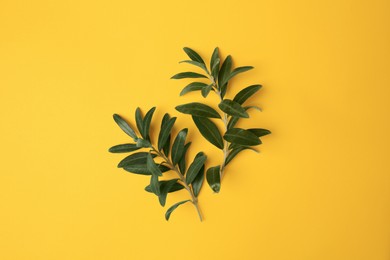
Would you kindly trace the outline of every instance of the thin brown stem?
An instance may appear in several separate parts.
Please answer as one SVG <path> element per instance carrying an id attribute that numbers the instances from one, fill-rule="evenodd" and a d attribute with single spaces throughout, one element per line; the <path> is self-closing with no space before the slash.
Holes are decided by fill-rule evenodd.
<path id="1" fill-rule="evenodd" d="M 198 200 L 195 196 L 192 189 L 191 188 L 186 182 L 184 175 L 181 173 L 179 168 L 175 165 L 172 162 L 165 154 L 152 147 L 152 149 L 156 154 L 162 158 L 171 170 L 175 171 L 179 178 L 181 183 L 191 196 L 191 201 L 192 203 L 195 207 L 197 211 L 199 217 L 201 222 L 203 220 L 201 212 L 199 207 Z"/>

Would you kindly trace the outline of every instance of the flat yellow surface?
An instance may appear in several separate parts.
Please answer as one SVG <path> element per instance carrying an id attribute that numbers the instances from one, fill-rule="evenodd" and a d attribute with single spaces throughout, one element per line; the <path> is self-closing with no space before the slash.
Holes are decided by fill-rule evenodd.
<path id="1" fill-rule="evenodd" d="M 0 5 L 0 259 L 70 259 L 175 259 L 360 260 L 390 260 L 390 166 L 389 162 L 390 62 L 390 2 L 386 0 L 358 1 L 337 0 L 325 1 L 232 1 L 228 0 L 206 1 L 47 1 L 1 0 Z M 232 54 L 236 66 L 251 65 L 257 68 L 234 79 L 228 96 L 233 96 L 240 88 L 260 82 L 264 87 L 249 103 L 262 107 L 263 113 L 251 111 L 252 120 L 242 121 L 241 127 L 265 127 L 274 133 L 264 138 L 261 153 L 243 152 L 229 165 L 220 194 L 215 194 L 205 185 L 199 200 L 206 221 L 200 223 L 193 207 L 189 204 L 177 209 L 168 223 L 163 216 L 166 209 L 160 207 L 155 197 L 143 190 L 150 178 L 129 174 L 115 167 L 123 156 L 106 152 L 110 146 L 130 141 L 111 119 L 115 112 L 133 121 L 136 106 L 146 109 L 156 105 L 158 126 L 164 112 L 179 116 L 176 129 L 189 127 L 193 145 L 191 155 L 202 149 L 210 156 L 209 166 L 222 159 L 222 153 L 201 138 L 189 116 L 179 115 L 174 109 L 175 105 L 202 99 L 198 92 L 179 98 L 180 89 L 188 82 L 169 80 L 174 73 L 191 69 L 190 65 L 177 63 L 186 57 L 182 50 L 184 46 L 192 47 L 208 60 L 214 47 L 219 45 L 222 55 Z M 168 197 L 168 205 L 188 197 L 184 191 Z M 214 97 L 207 102 L 216 103 Z"/>

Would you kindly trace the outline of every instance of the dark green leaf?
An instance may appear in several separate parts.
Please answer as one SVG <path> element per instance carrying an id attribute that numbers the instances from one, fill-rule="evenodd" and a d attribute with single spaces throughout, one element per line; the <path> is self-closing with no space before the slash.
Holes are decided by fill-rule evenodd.
<path id="1" fill-rule="evenodd" d="M 165 215 L 166 220 L 169 220 L 171 214 L 176 208 L 182 204 L 183 204 L 190 201 L 191 200 L 184 200 L 186 201 L 182 201 L 175 204 L 168 209 Z"/>
<path id="2" fill-rule="evenodd" d="M 163 151 L 166 156 L 169 156 L 170 149 L 171 143 L 171 133 L 168 137 L 168 138 L 165 145 L 164 144 Z"/>
<path id="3" fill-rule="evenodd" d="M 210 66 L 211 70 L 211 74 L 213 77 L 216 82 L 217 80 L 217 79 L 219 71 L 220 60 L 219 55 L 219 51 L 218 47 L 216 47 L 213 52 L 211 59 Z"/>
<path id="4" fill-rule="evenodd" d="M 198 67 L 202 69 L 208 74 L 209 74 L 208 70 L 205 65 L 205 64 L 195 61 L 191 60 L 186 60 L 178 62 L 181 63 L 186 63 L 191 64 Z"/>
<path id="5" fill-rule="evenodd" d="M 168 193 L 170 193 L 178 191 L 184 189 L 184 186 L 179 183 L 175 182 L 174 185 L 169 188 Z M 169 182 L 174 180 L 168 180 L 170 181 L 164 180 L 160 181 L 159 182 L 160 186 L 160 190 L 166 189 L 165 185 Z M 145 191 L 150 192 L 152 192 L 151 189 L 150 185 L 149 185 L 145 187 Z M 176 181 L 179 179 L 175 179 Z"/>
<path id="6" fill-rule="evenodd" d="M 191 144 L 191 142 L 187 143 L 184 147 L 184 151 L 182 157 L 179 162 L 178 165 L 179 165 L 180 173 L 181 171 L 182 175 L 185 175 L 186 169 L 186 154 Z"/>
<path id="7" fill-rule="evenodd" d="M 244 66 L 242 67 L 238 67 L 233 70 L 229 75 L 227 79 L 227 81 L 229 80 L 238 74 L 241 73 L 245 72 L 254 68 L 251 66 Z"/>
<path id="8" fill-rule="evenodd" d="M 160 196 L 160 187 L 158 179 L 158 176 L 153 174 L 152 174 L 151 178 L 150 185 L 152 192 L 158 196 Z"/>
<path id="9" fill-rule="evenodd" d="M 224 146 L 222 137 L 218 128 L 211 120 L 207 118 L 201 117 L 192 116 L 194 122 L 197 127 L 204 138 L 214 145 L 220 149 L 223 149 L 223 145 Z"/>
<path id="10" fill-rule="evenodd" d="M 204 98 L 206 98 L 212 89 L 213 85 L 214 84 L 209 84 L 211 85 L 208 85 L 202 88 L 202 89 L 201 93 Z"/>
<path id="11" fill-rule="evenodd" d="M 225 133 L 224 138 L 226 141 L 242 145 L 247 146 L 259 145 L 261 142 L 257 136 L 253 133 L 247 130 L 239 128 L 231 128 Z"/>
<path id="12" fill-rule="evenodd" d="M 243 89 L 234 97 L 233 101 L 234 101 L 242 105 L 246 100 L 259 90 L 262 86 L 260 85 L 252 85 Z"/>
<path id="13" fill-rule="evenodd" d="M 145 175 L 151 175 L 151 173 L 147 168 L 146 162 L 145 164 L 135 164 L 122 168 L 125 170 L 131 173 Z M 161 172 L 166 172 L 170 170 L 172 170 L 168 167 L 160 164 L 156 164 L 158 168 L 159 168 Z"/>
<path id="14" fill-rule="evenodd" d="M 180 96 L 181 96 L 189 92 L 194 91 L 198 91 L 203 89 L 203 87 L 209 86 L 205 83 L 199 82 L 193 82 L 189 84 L 181 91 Z"/>
<path id="15" fill-rule="evenodd" d="M 185 147 L 185 140 L 189 129 L 185 128 L 178 133 L 173 144 L 171 153 L 172 163 L 175 165 L 179 162 L 183 155 Z"/>
<path id="16" fill-rule="evenodd" d="M 217 111 L 214 109 L 204 104 L 196 102 L 186 104 L 177 106 L 176 109 L 178 111 L 185 114 L 190 114 L 195 116 L 204 117 L 217 118 L 221 118 Z"/>
<path id="17" fill-rule="evenodd" d="M 160 186 L 160 192 L 159 201 L 161 206 L 165 206 L 167 194 L 168 194 L 175 184 L 177 184 L 178 179 L 173 179 L 165 182 L 164 185 L 161 185 L 161 182 L 159 182 Z"/>
<path id="18" fill-rule="evenodd" d="M 122 130 L 131 137 L 135 140 L 137 139 L 137 136 L 134 131 L 130 126 L 122 117 L 117 114 L 114 114 L 113 117 L 115 121 Z"/>
<path id="19" fill-rule="evenodd" d="M 162 176 L 162 173 L 154 161 L 152 155 L 149 153 L 147 156 L 147 161 L 146 163 L 148 171 L 149 171 L 153 174 L 151 175 Z"/>
<path id="20" fill-rule="evenodd" d="M 229 77 L 232 65 L 232 59 L 230 55 L 229 54 L 223 63 L 219 72 L 218 81 L 220 87 L 222 87 L 227 84 L 228 78 Z"/>
<path id="21" fill-rule="evenodd" d="M 193 72 L 181 72 L 183 73 L 179 73 L 171 77 L 171 79 L 175 79 L 192 78 L 207 78 L 207 76 L 205 76 L 205 75 Z"/>
<path id="22" fill-rule="evenodd" d="M 141 135 L 141 136 L 145 138 L 143 135 L 143 119 L 140 108 L 138 106 L 135 112 L 135 114 L 136 124 L 138 129 Z"/>
<path id="23" fill-rule="evenodd" d="M 249 116 L 248 114 L 242 106 L 238 103 L 234 101 L 227 99 L 225 99 L 218 105 L 221 110 L 228 114 L 232 116 L 242 117 L 245 118 L 249 118 Z"/>
<path id="24" fill-rule="evenodd" d="M 136 144 L 137 147 L 143 148 L 147 148 L 151 147 L 151 145 L 149 141 L 139 138 L 138 137 Z"/>
<path id="25" fill-rule="evenodd" d="M 220 190 L 220 167 L 219 165 L 217 166 L 211 167 L 207 170 L 206 174 L 206 178 L 209 185 L 214 192 L 218 193 Z"/>
<path id="26" fill-rule="evenodd" d="M 118 168 L 126 167 L 131 165 L 142 164 L 146 164 L 148 154 L 150 153 L 146 152 L 139 152 L 130 155 L 126 157 L 118 164 Z M 157 156 L 152 154 L 153 158 Z"/>
<path id="27" fill-rule="evenodd" d="M 228 148 L 229 150 L 238 148 L 243 147 L 250 149 L 256 152 L 257 153 L 259 152 L 254 148 L 250 146 L 237 144 L 235 143 L 230 143 L 229 147 Z M 260 144 L 262 143 L 260 139 Z"/>
<path id="28" fill-rule="evenodd" d="M 168 141 L 168 139 L 170 136 L 171 131 L 174 124 L 176 120 L 176 117 L 169 119 L 169 115 L 167 114 L 166 114 L 163 119 L 158 139 L 158 148 L 160 152 L 162 148 L 163 148 Z"/>
<path id="29" fill-rule="evenodd" d="M 143 121 L 143 128 L 142 135 L 146 140 L 150 140 L 149 135 L 151 121 L 156 108 L 157 107 L 153 107 L 147 112 Z"/>
<path id="30" fill-rule="evenodd" d="M 197 197 L 198 196 L 204 180 L 204 172 L 205 166 L 203 165 L 200 170 L 195 179 L 192 183 L 193 192 L 195 197 Z"/>
<path id="31" fill-rule="evenodd" d="M 242 151 L 247 149 L 254 150 L 256 153 L 257 151 L 250 147 L 240 146 L 239 146 L 237 147 L 230 151 L 230 152 L 225 161 L 225 166 L 229 164 L 229 163 L 236 155 Z"/>
<path id="32" fill-rule="evenodd" d="M 231 117 L 231 119 L 229 121 L 227 128 L 229 129 L 234 127 L 237 123 L 240 118 L 238 117 Z M 251 108 L 259 109 L 258 107 L 254 106 L 247 106 L 242 108 L 246 109 L 244 110 L 247 111 Z"/>
<path id="33" fill-rule="evenodd" d="M 246 129 L 249 131 L 253 133 L 258 137 L 261 137 L 272 133 L 270 131 L 266 129 L 257 128 L 253 128 L 251 129 Z"/>
<path id="34" fill-rule="evenodd" d="M 186 181 L 188 185 L 191 184 L 200 172 L 200 170 L 204 164 L 207 158 L 207 156 L 202 152 L 201 152 L 196 155 L 194 160 L 189 167 L 187 171 L 186 177 Z"/>
<path id="35" fill-rule="evenodd" d="M 109 149 L 109 152 L 114 153 L 125 153 L 135 151 L 139 149 L 141 149 L 135 145 L 137 144 L 126 143 L 128 144 L 122 144 L 114 146 Z"/>
<path id="36" fill-rule="evenodd" d="M 205 64 L 203 60 L 199 54 L 195 51 L 188 47 L 184 47 L 183 49 L 189 57 L 192 60 L 200 63 Z"/>

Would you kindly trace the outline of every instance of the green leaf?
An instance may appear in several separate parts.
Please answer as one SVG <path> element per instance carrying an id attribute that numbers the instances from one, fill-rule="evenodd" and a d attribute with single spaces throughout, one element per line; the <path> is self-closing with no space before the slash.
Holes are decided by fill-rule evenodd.
<path id="1" fill-rule="evenodd" d="M 252 85 L 243 89 L 235 96 L 233 100 L 241 105 L 250 97 L 259 90 L 262 86 L 260 85 Z"/>
<path id="2" fill-rule="evenodd" d="M 258 137 L 261 137 L 266 135 L 271 134 L 271 131 L 270 131 L 266 129 L 256 128 L 252 128 L 250 129 L 246 129 L 249 131 L 253 133 Z"/>
<path id="3" fill-rule="evenodd" d="M 244 66 L 242 67 L 238 67 L 233 70 L 229 75 L 227 79 L 227 81 L 229 80 L 238 74 L 241 73 L 245 72 L 254 68 L 255 67 L 249 66 Z"/>
<path id="4" fill-rule="evenodd" d="M 207 78 L 207 76 L 205 76 L 205 75 L 193 72 L 182 72 L 180 73 L 179 73 L 171 77 L 171 79 L 176 79 L 193 78 Z"/>
<path id="5" fill-rule="evenodd" d="M 185 203 L 191 201 L 189 200 L 184 200 L 186 201 L 182 201 L 175 204 L 168 209 L 165 215 L 165 219 L 168 221 L 172 212 L 179 206 Z"/>
<path id="6" fill-rule="evenodd" d="M 171 134 L 169 134 L 167 141 L 163 148 L 163 151 L 166 156 L 169 156 L 170 149 L 171 143 Z"/>
<path id="7" fill-rule="evenodd" d="M 159 182 L 160 190 L 160 194 L 159 199 L 160 205 L 164 207 L 165 206 L 167 194 L 168 194 L 175 184 L 177 184 L 178 179 L 173 179 L 165 182 L 164 185 L 161 185 L 161 182 Z"/>
<path id="8" fill-rule="evenodd" d="M 178 133 L 173 144 L 172 149 L 171 155 L 172 163 L 175 165 L 179 162 L 183 155 L 185 147 L 185 142 L 188 131 L 187 127 Z"/>
<path id="9" fill-rule="evenodd" d="M 141 149 L 135 145 L 137 144 L 126 143 L 128 144 L 121 144 L 114 146 L 109 149 L 109 152 L 114 153 L 125 153 L 135 151 L 139 149 Z"/>
<path id="10" fill-rule="evenodd" d="M 184 47 L 183 49 L 189 57 L 191 60 L 201 63 L 205 65 L 204 61 L 203 60 L 199 54 L 195 51 L 188 47 Z"/>
<path id="11" fill-rule="evenodd" d="M 204 166 L 205 160 L 206 162 L 207 157 L 203 152 L 199 152 L 195 157 L 194 160 L 189 167 L 187 171 L 186 177 L 186 181 L 189 186 L 195 179 L 200 172 L 200 169 Z"/>
<path id="12" fill-rule="evenodd" d="M 229 164 L 230 161 L 239 153 L 244 150 L 251 149 L 249 150 L 254 150 L 256 153 L 257 151 L 250 147 L 240 146 L 239 146 L 235 148 L 230 151 L 228 156 L 227 157 L 225 161 L 225 166 Z"/>
<path id="13" fill-rule="evenodd" d="M 137 147 L 144 148 L 150 148 L 151 146 L 150 142 L 146 140 L 139 138 L 138 137 L 136 144 Z"/>
<path id="14" fill-rule="evenodd" d="M 157 175 L 152 174 L 151 178 L 150 185 L 152 192 L 158 196 L 160 196 L 160 188 L 159 184 L 158 177 Z"/>
<path id="15" fill-rule="evenodd" d="M 199 82 L 193 82 L 189 84 L 181 91 L 180 96 L 181 96 L 189 92 L 202 90 L 203 88 L 204 87 L 209 86 L 205 83 Z"/>
<path id="16" fill-rule="evenodd" d="M 220 182 L 220 167 L 219 165 L 217 166 L 211 167 L 207 170 L 206 174 L 206 178 L 208 183 L 211 188 L 215 193 L 219 193 L 221 185 Z"/>
<path id="17" fill-rule="evenodd" d="M 151 175 L 151 173 L 148 169 L 146 163 L 144 164 L 135 164 L 124 167 L 123 169 L 131 173 L 143 175 Z M 156 165 L 160 170 L 162 172 L 166 172 L 170 170 L 172 170 L 168 167 L 160 164 L 156 164 Z"/>
<path id="18" fill-rule="evenodd" d="M 219 72 L 218 81 L 220 87 L 222 87 L 227 84 L 228 78 L 229 77 L 232 65 L 232 59 L 230 55 L 229 54 L 223 63 Z"/>
<path id="19" fill-rule="evenodd" d="M 149 140 L 150 140 L 149 134 L 150 130 L 150 126 L 153 115 L 155 111 L 156 107 L 153 107 L 147 112 L 143 121 L 143 128 L 142 135 L 144 139 Z"/>
<path id="20" fill-rule="evenodd" d="M 147 163 L 146 161 L 147 169 L 153 174 L 151 175 L 162 176 L 162 173 L 154 161 L 152 156 L 149 152 L 147 156 Z"/>
<path id="21" fill-rule="evenodd" d="M 135 112 L 135 114 L 136 124 L 140 134 L 141 134 L 141 136 L 145 138 L 143 135 L 143 119 L 141 111 L 139 107 L 138 106 Z"/>
<path id="22" fill-rule="evenodd" d="M 213 85 L 214 84 L 209 84 L 211 85 L 208 85 L 202 88 L 201 93 L 204 98 L 206 98 L 212 89 Z"/>
<path id="23" fill-rule="evenodd" d="M 184 186 L 179 183 L 175 182 L 168 190 L 168 193 L 176 192 L 177 191 L 184 189 Z M 163 181 L 159 181 L 160 186 L 160 190 L 168 189 L 164 186 L 169 182 L 174 180 L 161 180 Z M 149 185 L 145 187 L 145 191 L 150 192 L 152 192 L 151 189 L 150 185 Z M 175 179 L 176 181 L 179 179 Z"/>
<path id="24" fill-rule="evenodd" d="M 186 154 L 191 144 L 191 142 L 187 143 L 184 147 L 184 151 L 182 157 L 179 162 L 178 165 L 179 165 L 180 173 L 181 171 L 182 175 L 185 175 L 186 169 Z"/>
<path id="25" fill-rule="evenodd" d="M 197 197 L 198 196 L 202 186 L 204 179 L 204 174 L 205 166 L 203 165 L 196 177 L 192 183 L 193 192 L 195 197 Z"/>
<path id="26" fill-rule="evenodd" d="M 226 99 L 225 99 L 218 105 L 221 110 L 228 114 L 232 116 L 242 117 L 245 118 L 249 118 L 249 116 L 248 114 L 242 106 L 238 103 L 232 100 Z"/>
<path id="27" fill-rule="evenodd" d="M 228 130 L 227 131 L 224 136 L 224 139 L 229 142 L 238 144 L 243 145 L 251 146 L 255 145 L 259 145 L 261 142 L 257 136 L 253 133 L 250 131 L 244 129 L 238 128 L 232 128 Z"/>
<path id="28" fill-rule="evenodd" d="M 218 76 L 219 70 L 220 60 L 219 55 L 219 51 L 218 47 L 216 47 L 213 52 L 212 55 L 210 65 L 211 70 L 211 74 L 215 81 L 216 81 Z"/>
<path id="29" fill-rule="evenodd" d="M 171 131 L 176 120 L 176 117 L 174 117 L 170 119 L 168 114 L 165 114 L 162 121 L 159 135 L 158 140 L 158 150 L 161 151 L 161 150 L 165 145 L 168 141 L 168 139 L 170 136 Z"/>
<path id="30" fill-rule="evenodd" d="M 237 144 L 235 143 L 230 143 L 229 147 L 227 148 L 230 150 L 235 149 L 240 147 L 244 147 L 252 150 L 256 152 L 257 153 L 259 152 L 254 148 L 250 146 Z M 260 144 L 262 143 L 260 139 Z"/>
<path id="31" fill-rule="evenodd" d="M 217 118 L 221 118 L 221 117 L 216 110 L 204 104 L 196 102 L 192 102 L 187 104 L 176 106 L 176 110 L 182 113 L 186 114 L 190 114 L 195 116 L 204 117 Z"/>
<path id="32" fill-rule="evenodd" d="M 129 167 L 127 166 L 141 164 L 146 164 L 148 154 L 150 154 L 147 152 L 139 152 L 130 155 L 126 157 L 118 164 L 118 168 Z M 157 156 L 152 154 L 153 158 Z"/>
<path id="33" fill-rule="evenodd" d="M 123 131 L 135 140 L 137 139 L 137 136 L 134 131 L 130 126 L 122 117 L 117 114 L 114 114 L 113 116 L 114 120 Z"/>
<path id="34" fill-rule="evenodd" d="M 198 67 L 205 71 L 208 75 L 209 73 L 209 72 L 205 65 L 205 64 L 195 61 L 191 60 L 185 60 L 183 61 L 178 62 L 181 63 L 187 63 Z"/>
<path id="35" fill-rule="evenodd" d="M 223 149 L 224 146 L 222 137 L 218 128 L 210 119 L 202 117 L 192 116 L 194 122 L 197 127 L 204 138 L 214 145 L 220 149 Z"/>
<path id="36" fill-rule="evenodd" d="M 237 123 L 240 118 L 241 117 L 231 117 L 231 119 L 229 120 L 227 128 L 229 129 L 234 127 Z M 247 111 L 251 108 L 259 109 L 258 107 L 254 106 L 247 106 L 242 108 L 246 109 L 244 110 Z"/>

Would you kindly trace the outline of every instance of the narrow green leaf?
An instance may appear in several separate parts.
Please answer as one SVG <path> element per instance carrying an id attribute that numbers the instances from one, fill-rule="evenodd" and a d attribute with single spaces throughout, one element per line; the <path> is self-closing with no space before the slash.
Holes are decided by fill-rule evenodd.
<path id="1" fill-rule="evenodd" d="M 139 152 L 130 155 L 126 157 L 118 164 L 118 168 L 121 168 L 126 167 L 131 165 L 142 164 L 146 164 L 147 157 L 149 153 L 147 152 Z M 152 154 L 153 158 L 157 156 Z"/>
<path id="2" fill-rule="evenodd" d="M 141 111 L 139 107 L 138 106 L 135 112 L 135 115 L 136 123 L 138 130 L 141 135 L 141 136 L 145 138 L 143 135 L 143 119 Z"/>
<path id="3" fill-rule="evenodd" d="M 238 117 L 233 117 L 235 116 L 231 117 L 231 119 L 229 120 L 227 128 L 229 129 L 234 127 L 237 123 L 240 118 Z M 251 108 L 259 109 L 258 107 L 254 106 L 247 106 L 242 108 L 246 109 L 244 110 L 247 111 Z"/>
<path id="4" fill-rule="evenodd" d="M 215 193 L 219 193 L 221 185 L 220 182 L 220 167 L 219 165 L 217 166 L 211 167 L 207 170 L 206 174 L 206 178 L 208 183 L 211 188 Z"/>
<path id="5" fill-rule="evenodd" d="M 109 152 L 114 153 L 125 153 L 135 151 L 139 149 L 141 149 L 135 145 L 137 144 L 126 143 L 128 144 L 121 144 L 114 146 L 109 149 Z"/>
<path id="6" fill-rule="evenodd" d="M 192 60 L 200 63 L 205 64 L 203 60 L 199 54 L 195 51 L 188 47 L 184 47 L 183 49 L 189 57 Z"/>
<path id="7" fill-rule="evenodd" d="M 168 138 L 165 145 L 164 144 L 163 151 L 166 156 L 169 156 L 171 144 L 171 134 L 169 134 Z"/>
<path id="8" fill-rule="evenodd" d="M 168 139 L 170 136 L 170 134 L 176 120 L 176 117 L 169 119 L 169 115 L 166 114 L 166 116 L 164 116 L 161 126 L 161 127 L 158 139 L 158 148 L 160 152 L 162 148 L 163 148 L 168 141 Z"/>
<path id="9" fill-rule="evenodd" d="M 196 155 L 194 160 L 189 167 L 187 171 L 186 177 L 186 181 L 188 185 L 192 183 L 200 172 L 200 170 L 204 164 L 207 158 L 207 156 L 202 152 L 201 152 Z"/>
<path id="10" fill-rule="evenodd" d="M 219 49 L 220 48 L 216 47 L 213 52 L 211 57 L 210 66 L 211 70 L 211 74 L 215 81 L 217 81 L 217 77 L 218 77 L 220 61 L 219 54 Z"/>
<path id="11" fill-rule="evenodd" d="M 187 127 L 178 133 L 172 146 L 172 150 L 171 155 L 172 163 L 175 165 L 179 162 L 183 155 L 185 147 L 185 142 L 188 131 Z"/>
<path id="12" fill-rule="evenodd" d="M 147 140 L 150 141 L 150 135 L 149 137 L 150 127 L 151 121 L 156 108 L 157 107 L 153 107 L 147 112 L 143 121 L 143 132 L 142 136 Z"/>
<path id="13" fill-rule="evenodd" d="M 248 114 L 242 106 L 238 103 L 232 100 L 226 99 L 225 99 L 218 105 L 221 110 L 228 114 L 232 116 L 242 117 L 245 118 L 249 118 L 249 116 Z"/>
<path id="14" fill-rule="evenodd" d="M 204 172 L 205 168 L 204 163 L 196 177 L 192 183 L 193 192 L 195 197 L 198 197 L 199 194 L 204 180 Z"/>
<path id="15" fill-rule="evenodd" d="M 136 144 L 137 147 L 142 148 L 150 148 L 151 146 L 150 142 L 146 140 L 139 138 L 138 137 Z"/>
<path id="16" fill-rule="evenodd" d="M 192 116 L 194 122 L 197 127 L 204 138 L 214 145 L 220 149 L 223 149 L 223 145 L 224 146 L 222 137 L 218 128 L 210 119 L 203 117 Z"/>
<path id="17" fill-rule="evenodd" d="M 135 140 L 137 139 L 137 136 L 134 131 L 130 126 L 122 117 L 117 114 L 114 114 L 113 116 L 114 120 L 123 131 Z"/>
<path id="18" fill-rule="evenodd" d="M 238 148 L 243 147 L 250 149 L 257 153 L 259 152 L 254 148 L 250 146 L 237 144 L 235 143 L 230 143 L 228 149 L 230 150 Z M 262 143 L 260 139 L 260 144 Z"/>
<path id="19" fill-rule="evenodd" d="M 252 85 L 243 89 L 235 96 L 233 100 L 241 105 L 250 97 L 259 90 L 262 86 L 260 85 Z"/>
<path id="20" fill-rule="evenodd" d="M 205 65 L 205 64 L 195 61 L 191 60 L 184 60 L 179 62 L 180 63 L 187 63 L 198 67 L 205 71 L 208 75 L 209 73 L 209 72 Z"/>
<path id="21" fill-rule="evenodd" d="M 271 131 L 270 131 L 266 129 L 256 128 L 252 128 L 250 129 L 246 129 L 249 131 L 253 133 L 258 137 L 261 137 L 266 135 L 271 134 Z"/>
<path id="22" fill-rule="evenodd" d="M 182 113 L 186 114 L 190 114 L 195 116 L 204 117 L 217 118 L 221 118 L 221 117 L 218 112 L 214 109 L 204 104 L 196 102 L 192 102 L 187 104 L 176 106 L 176 110 Z"/>
<path id="23" fill-rule="evenodd" d="M 202 90 L 204 88 L 202 87 L 209 86 L 205 83 L 199 82 L 193 82 L 189 84 L 181 91 L 180 96 L 181 96 L 189 92 Z"/>
<path id="24" fill-rule="evenodd" d="M 225 166 L 229 164 L 230 161 L 239 153 L 244 150 L 251 149 L 249 150 L 254 150 L 256 153 L 257 151 L 251 148 L 252 147 L 239 146 L 235 148 L 230 151 L 228 156 L 227 157 L 225 161 Z"/>
<path id="25" fill-rule="evenodd" d="M 176 183 L 177 184 L 178 179 L 171 179 L 173 180 L 169 180 L 165 182 L 164 181 L 164 185 L 161 184 L 161 182 L 159 182 L 160 190 L 160 194 L 159 199 L 160 205 L 164 207 L 166 202 L 167 195 L 173 187 Z"/>
<path id="26" fill-rule="evenodd" d="M 184 151 L 181 159 L 180 160 L 178 164 L 179 166 L 180 172 L 184 175 L 185 175 L 186 169 L 186 154 L 191 144 L 191 142 L 187 143 L 184 147 Z"/>
<path id="27" fill-rule="evenodd" d="M 158 178 L 158 176 L 153 174 L 152 173 L 151 178 L 150 185 L 152 192 L 158 196 L 160 196 L 160 188 Z"/>
<path id="28" fill-rule="evenodd" d="M 185 203 L 191 201 L 189 200 L 184 200 L 186 201 L 182 201 L 175 204 L 168 209 L 165 215 L 165 219 L 168 221 L 172 212 L 179 206 Z"/>
<path id="29" fill-rule="evenodd" d="M 201 93 L 204 98 L 206 98 L 212 89 L 213 85 L 214 84 L 210 84 L 202 88 Z"/>
<path id="30" fill-rule="evenodd" d="M 233 70 L 229 75 L 226 81 L 230 80 L 232 78 L 238 74 L 241 73 L 245 72 L 254 68 L 255 67 L 249 66 L 244 66 L 242 67 L 238 67 L 234 69 Z"/>
<path id="31" fill-rule="evenodd" d="M 146 161 L 147 169 L 153 174 L 151 175 L 162 176 L 162 173 L 154 161 L 152 156 L 149 152 L 147 156 L 147 163 Z"/>
<path id="32" fill-rule="evenodd" d="M 225 133 L 224 138 L 226 141 L 237 144 L 250 146 L 259 145 L 261 142 L 257 136 L 253 133 L 247 130 L 239 128 L 231 128 Z"/>
<path id="33" fill-rule="evenodd" d="M 205 76 L 205 75 L 194 72 L 182 72 L 180 73 L 179 73 L 171 77 L 171 79 L 176 79 L 193 78 L 207 78 L 207 76 Z"/>
<path id="34" fill-rule="evenodd" d="M 178 191 L 184 189 L 184 186 L 177 182 L 175 182 L 174 185 L 173 185 L 168 189 L 168 193 L 170 193 Z M 159 181 L 160 186 L 160 190 L 167 189 L 165 186 L 169 182 L 174 180 L 161 180 L 163 181 Z M 152 192 L 151 189 L 150 185 L 149 185 L 145 187 L 145 191 L 150 192 Z M 179 179 L 175 179 L 176 181 Z"/>
<path id="35" fill-rule="evenodd" d="M 144 164 L 134 164 L 124 167 L 123 169 L 128 172 L 136 174 L 145 175 L 151 175 L 151 173 L 148 169 L 146 163 Z M 172 169 L 164 165 L 158 164 L 155 165 L 160 169 L 161 172 L 166 172 Z"/>
<path id="36" fill-rule="evenodd" d="M 219 86 L 222 87 L 227 84 L 228 78 L 229 77 L 232 65 L 232 59 L 230 55 L 228 55 L 224 61 L 219 72 L 218 79 Z"/>

